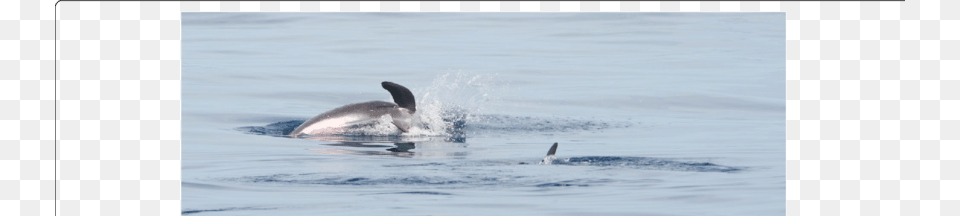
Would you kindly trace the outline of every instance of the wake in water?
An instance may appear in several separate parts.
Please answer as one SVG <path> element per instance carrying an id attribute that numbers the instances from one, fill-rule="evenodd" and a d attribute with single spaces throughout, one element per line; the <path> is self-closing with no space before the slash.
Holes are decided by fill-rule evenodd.
<path id="1" fill-rule="evenodd" d="M 617 167 L 633 168 L 647 170 L 681 171 L 700 172 L 721 172 L 728 173 L 741 171 L 745 168 L 739 167 L 734 167 L 719 165 L 708 162 L 698 162 L 682 161 L 660 158 L 638 157 L 599 156 L 574 157 L 561 159 L 552 156 L 547 158 L 543 164 L 582 166 Z"/>
<path id="2" fill-rule="evenodd" d="M 519 163 L 506 161 L 461 161 L 455 162 L 440 163 L 436 162 L 411 164 L 387 164 L 381 166 L 389 168 L 397 168 L 409 170 L 442 170 L 445 175 L 420 175 L 388 176 L 378 173 L 356 173 L 345 175 L 341 173 L 318 173 L 280 174 L 216 179 L 219 181 L 290 185 L 343 185 L 366 186 L 382 185 L 395 186 L 423 186 L 434 187 L 438 186 L 455 188 L 495 186 L 524 187 L 558 187 L 573 186 L 584 187 L 609 182 L 603 179 L 583 178 L 559 182 L 551 182 L 553 180 L 526 176 L 503 175 L 503 169 L 490 170 L 480 169 L 481 167 L 496 166 L 509 166 L 528 163 L 523 162 Z M 620 169 L 714 173 L 735 173 L 747 168 L 718 165 L 708 162 L 683 161 L 664 158 L 596 156 L 561 158 L 550 156 L 550 160 L 540 164 L 558 166 L 589 166 Z M 463 173 L 462 170 L 473 170 L 469 173 Z M 519 166 L 511 169 L 519 169 Z"/>

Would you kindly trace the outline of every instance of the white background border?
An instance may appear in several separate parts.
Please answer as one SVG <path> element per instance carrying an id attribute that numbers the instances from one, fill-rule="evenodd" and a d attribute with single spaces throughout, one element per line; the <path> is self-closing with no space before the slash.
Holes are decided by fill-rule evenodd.
<path id="1" fill-rule="evenodd" d="M 960 1 L 916 0 L 901 2 L 491 2 L 62 2 L 26 0 L 0 2 L 0 145 L 0 215 L 53 215 L 56 192 L 61 196 L 56 214 L 71 215 L 179 215 L 180 140 L 179 93 L 179 12 L 250 11 L 448 11 L 530 11 L 558 11 L 787 12 L 787 87 L 786 187 L 787 215 L 960 215 L 960 114 L 960 45 Z M 60 81 L 55 81 L 54 43 L 59 43 Z M 54 37 L 55 10 L 61 23 L 59 42 Z M 59 162 L 53 154 L 56 139 L 62 140 Z M 54 120 L 55 102 L 58 106 L 60 120 Z M 59 183 L 61 190 L 54 192 L 53 184 Z"/>

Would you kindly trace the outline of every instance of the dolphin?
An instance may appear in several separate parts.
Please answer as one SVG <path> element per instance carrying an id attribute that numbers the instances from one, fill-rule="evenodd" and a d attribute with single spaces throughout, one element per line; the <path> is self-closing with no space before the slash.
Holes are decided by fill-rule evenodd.
<path id="1" fill-rule="evenodd" d="M 389 115 L 392 119 L 392 123 L 404 133 L 408 132 L 412 124 L 413 115 L 416 111 L 415 99 L 411 91 L 405 87 L 389 81 L 384 81 L 380 85 L 391 94 L 395 103 L 380 101 L 372 101 L 345 105 L 323 113 L 306 121 L 297 127 L 288 135 L 294 137 L 304 134 L 310 135 L 321 134 L 335 134 L 344 132 L 348 128 L 361 126 L 371 124 L 375 124 L 382 116 Z"/>
<path id="2" fill-rule="evenodd" d="M 540 164 L 552 164 L 552 161 L 556 159 L 556 157 L 555 155 L 557 150 L 558 144 L 556 141 L 548 151 L 547 155 L 540 161 Z"/>
<path id="3" fill-rule="evenodd" d="M 546 156 L 538 163 L 541 164 L 551 164 L 554 159 L 555 161 L 556 157 L 555 155 L 557 150 L 558 144 L 559 143 L 555 142 L 548 151 Z M 518 164 L 529 164 L 526 162 L 521 162 Z"/>

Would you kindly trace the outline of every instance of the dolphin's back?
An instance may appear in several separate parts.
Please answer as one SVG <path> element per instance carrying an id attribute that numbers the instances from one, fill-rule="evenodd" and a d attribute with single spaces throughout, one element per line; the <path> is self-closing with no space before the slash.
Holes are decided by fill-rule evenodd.
<path id="1" fill-rule="evenodd" d="M 359 113 L 363 113 L 371 115 L 380 116 L 389 113 L 389 109 L 394 109 L 399 106 L 391 102 L 379 101 L 370 101 L 368 102 L 356 103 L 345 105 L 335 109 L 328 111 L 317 116 L 310 120 L 317 120 L 325 118 L 336 117 L 352 114 Z M 308 120 L 306 123 L 311 122 Z"/>
<path id="2" fill-rule="evenodd" d="M 366 102 L 350 104 L 325 112 L 306 121 L 291 132 L 290 134 L 295 136 L 304 133 L 309 133 L 312 131 L 303 131 L 309 128 L 314 129 L 318 129 L 330 127 L 336 127 L 349 126 L 349 124 L 353 124 L 365 122 L 364 120 L 375 120 L 381 116 L 389 114 L 398 107 L 396 104 L 383 101 L 371 101 Z M 332 122 L 326 125 L 322 124 L 323 121 L 331 121 L 338 120 L 337 122 Z M 315 125 L 316 128 L 310 127 Z"/>
<path id="3" fill-rule="evenodd" d="M 416 111 L 416 104 L 414 95 L 405 87 L 389 81 L 384 81 L 380 85 L 391 94 L 395 103 L 380 101 L 374 101 L 350 104 L 328 111 L 308 120 L 292 131 L 289 135 L 296 136 L 305 133 L 309 134 L 324 133 L 335 133 L 342 132 L 345 127 L 370 123 L 377 121 L 382 116 L 389 114 L 393 119 L 393 124 L 399 129 L 404 132 L 408 132 L 412 124 L 411 117 Z"/>

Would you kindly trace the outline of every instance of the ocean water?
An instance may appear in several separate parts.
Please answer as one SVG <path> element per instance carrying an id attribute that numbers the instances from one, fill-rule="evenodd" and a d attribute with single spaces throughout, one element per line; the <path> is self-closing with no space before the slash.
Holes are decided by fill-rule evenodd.
<path id="1" fill-rule="evenodd" d="M 723 215 L 781 215 L 785 213 L 785 15 L 781 13 L 184 13 L 182 17 L 182 215 Z M 379 86 L 383 80 L 404 85 L 415 94 L 421 127 L 403 135 L 389 123 L 357 128 L 340 135 L 293 138 L 282 136 L 304 120 L 346 104 L 376 100 L 392 101 L 390 94 Z M 557 155 L 545 157 L 552 143 L 558 143 Z"/>

